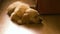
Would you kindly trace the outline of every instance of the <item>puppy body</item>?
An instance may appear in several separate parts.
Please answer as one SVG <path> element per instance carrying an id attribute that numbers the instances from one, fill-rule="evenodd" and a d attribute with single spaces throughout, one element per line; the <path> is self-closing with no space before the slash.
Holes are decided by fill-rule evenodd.
<path id="1" fill-rule="evenodd" d="M 11 9 L 11 7 L 13 7 L 14 6 L 14 8 L 13 9 L 15 10 L 12 12 L 10 17 L 13 22 L 17 23 L 17 24 L 28 24 L 30 22 L 31 23 L 33 22 L 33 23 L 36 23 L 39 22 L 39 20 L 40 19 L 38 15 L 40 14 L 38 13 L 39 12 L 31 8 L 30 7 L 28 4 L 22 3 L 21 2 L 16 2 L 12 4 L 9 6 L 10 8 L 7 9 Z M 14 5 L 15 5 L 15 6 Z M 15 9 L 14 9 L 15 8 Z"/>

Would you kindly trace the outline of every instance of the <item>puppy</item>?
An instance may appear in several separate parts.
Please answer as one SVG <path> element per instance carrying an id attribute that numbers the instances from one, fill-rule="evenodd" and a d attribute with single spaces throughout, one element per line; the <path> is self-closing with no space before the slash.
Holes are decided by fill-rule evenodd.
<path id="1" fill-rule="evenodd" d="M 30 7 L 28 4 L 21 2 L 15 2 L 11 4 L 8 8 L 8 14 L 13 22 L 16 23 L 20 25 L 21 24 L 33 24 L 36 23 L 34 24 L 40 23 L 41 19 L 40 21 L 40 17 L 38 11 L 35 10 L 31 8 Z"/>

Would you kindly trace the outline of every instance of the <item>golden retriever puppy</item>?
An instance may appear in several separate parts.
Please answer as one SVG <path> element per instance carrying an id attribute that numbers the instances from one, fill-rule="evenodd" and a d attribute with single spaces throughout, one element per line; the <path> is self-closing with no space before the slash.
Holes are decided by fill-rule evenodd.
<path id="1" fill-rule="evenodd" d="M 8 9 L 8 14 L 13 22 L 19 24 L 19 25 L 22 24 L 33 24 L 36 23 L 34 24 L 40 23 L 40 17 L 38 11 L 35 10 L 31 8 L 30 7 L 28 4 L 21 2 L 15 2 L 9 6 Z"/>

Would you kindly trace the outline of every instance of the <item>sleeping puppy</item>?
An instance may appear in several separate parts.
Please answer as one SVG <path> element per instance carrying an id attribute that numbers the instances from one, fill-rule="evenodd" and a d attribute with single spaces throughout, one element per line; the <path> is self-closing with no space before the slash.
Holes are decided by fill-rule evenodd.
<path id="1" fill-rule="evenodd" d="M 8 14 L 13 22 L 20 25 L 23 24 L 37 24 L 41 23 L 41 21 L 38 11 L 35 10 L 31 8 L 30 7 L 28 4 L 21 2 L 15 2 L 9 6 L 8 9 Z"/>

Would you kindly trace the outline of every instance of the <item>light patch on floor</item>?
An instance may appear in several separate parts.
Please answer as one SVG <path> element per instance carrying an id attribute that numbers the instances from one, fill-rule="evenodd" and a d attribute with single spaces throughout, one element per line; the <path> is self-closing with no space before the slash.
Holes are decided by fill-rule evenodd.
<path id="1" fill-rule="evenodd" d="M 5 17 L 2 16 L 3 19 L 1 20 L 3 21 L 2 24 L 4 22 L 6 24 L 2 25 L 1 25 L 3 29 L 2 28 L 2 33 L 5 34 L 37 34 L 34 30 L 26 28 L 22 25 L 19 26 L 11 22 L 7 16 L 6 14 Z"/>

